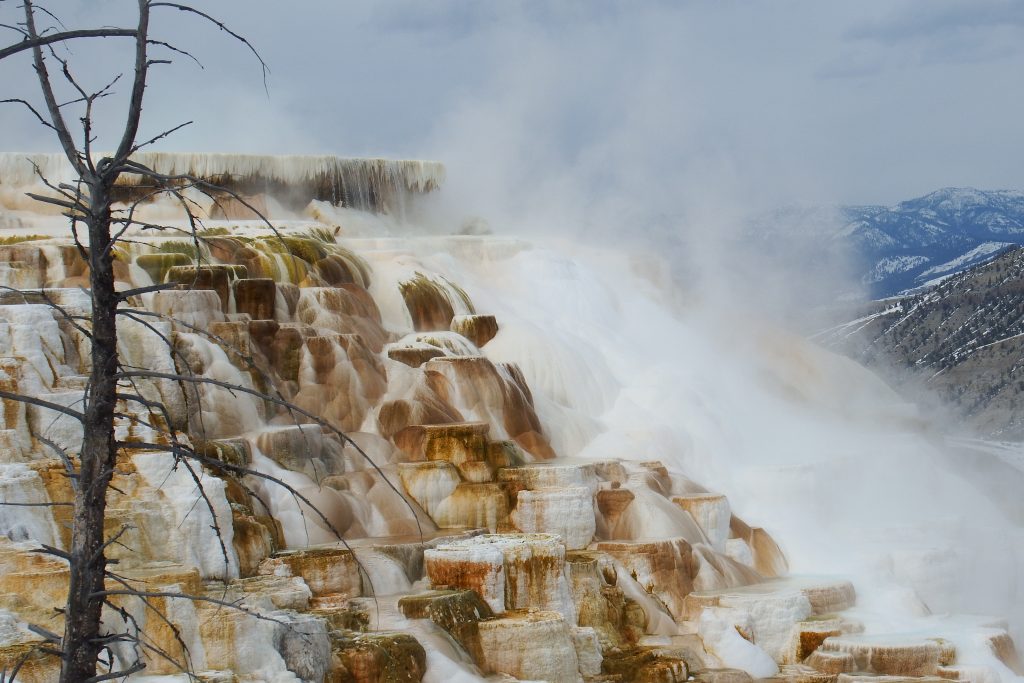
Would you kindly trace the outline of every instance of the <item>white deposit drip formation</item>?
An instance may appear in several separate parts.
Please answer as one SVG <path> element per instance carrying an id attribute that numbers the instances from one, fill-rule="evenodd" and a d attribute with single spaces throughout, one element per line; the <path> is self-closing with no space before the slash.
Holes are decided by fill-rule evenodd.
<path id="1" fill-rule="evenodd" d="M 304 157 L 149 154 L 138 159 L 163 173 L 195 175 L 228 186 L 274 221 L 278 236 L 236 203 L 194 197 L 206 217 L 200 239 L 135 229 L 116 258 L 122 288 L 177 282 L 181 287 L 136 296 L 130 305 L 155 317 L 120 322 L 120 350 L 125 363 L 170 373 L 192 372 L 252 389 L 274 385 L 285 398 L 344 432 L 371 458 L 369 463 L 329 429 L 295 420 L 270 401 L 208 385 L 188 390 L 170 380 L 140 381 L 141 393 L 160 402 L 195 447 L 218 461 L 277 477 L 297 489 L 326 519 L 266 479 L 208 467 L 200 476 L 211 506 L 198 505 L 196 482 L 160 451 L 126 455 L 109 498 L 110 529 L 128 528 L 122 544 L 110 547 L 121 575 L 160 590 L 225 596 L 273 619 L 173 597 L 156 601 L 166 620 L 126 601 L 148 640 L 187 662 L 203 681 L 437 681 L 506 680 L 741 683 L 756 678 L 808 683 L 1009 683 L 1024 673 L 1011 637 L 1024 629 L 1024 536 L 984 491 L 952 473 L 922 417 L 864 368 L 754 318 L 701 307 L 666 283 L 655 263 L 591 245 L 494 235 L 438 235 L 416 225 L 416 195 L 440 188 L 445 170 L 437 163 Z M 3 154 L 0 163 L 0 357 L 0 387 L 70 407 L 80 402 L 89 368 L 87 339 L 46 302 L 88 315 L 87 271 L 61 217 L 38 209 L 23 193 L 38 186 L 33 165 L 61 183 L 74 180 L 56 156 Z M 69 508 L 0 505 L 0 665 L 8 665 L 41 641 L 30 622 L 59 633 L 67 570 L 60 561 L 30 551 L 39 544 L 67 547 Z M 63 469 L 44 440 L 75 454 L 82 437 L 78 423 L 44 408 L 6 401 L 0 433 L 0 503 L 68 502 L 72 494 Z M 133 403 L 116 426 L 121 440 L 160 440 Z M 37 653 L 18 676 L 26 683 L 56 680 L 57 659 Z M 146 653 L 145 681 L 187 681 L 171 660 Z M 173 207 L 155 202 L 143 211 L 166 223 Z"/>

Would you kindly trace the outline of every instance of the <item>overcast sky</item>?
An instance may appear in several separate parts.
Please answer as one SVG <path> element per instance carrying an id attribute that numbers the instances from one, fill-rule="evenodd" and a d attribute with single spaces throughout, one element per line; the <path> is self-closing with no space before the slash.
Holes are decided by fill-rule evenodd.
<path id="1" fill-rule="evenodd" d="M 391 2 L 213 0 L 198 3 L 249 37 L 271 66 L 266 93 L 257 63 L 214 29 L 166 12 L 154 21 L 156 35 L 194 51 L 207 68 L 201 70 L 185 60 L 156 74 L 146 112 L 147 131 L 192 118 L 197 123 L 165 143 L 162 149 L 306 153 L 437 158 L 448 163 L 453 180 L 475 195 L 606 197 L 742 197 L 756 205 L 800 201 L 889 203 L 952 184 L 1001 189 L 1024 187 L 1024 3 L 1017 0 L 796 0 L 663 2 L 402 0 Z M 130 24 L 133 3 L 125 0 L 53 0 L 68 25 L 91 22 Z M 10 150 L 53 148 L 49 138 L 17 108 L 0 109 L 0 148 Z M 130 68 L 123 50 L 76 46 L 72 61 L 94 77 Z M 0 64 L 5 96 L 30 95 L 32 75 L 25 59 Z"/>

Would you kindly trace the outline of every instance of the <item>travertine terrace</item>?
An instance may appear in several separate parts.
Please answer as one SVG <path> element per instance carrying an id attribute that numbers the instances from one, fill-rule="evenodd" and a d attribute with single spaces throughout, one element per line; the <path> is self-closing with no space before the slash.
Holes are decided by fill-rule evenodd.
<path id="1" fill-rule="evenodd" d="M 416 193 L 437 189 L 444 169 L 419 162 L 347 162 L 337 159 L 158 155 L 148 163 L 203 175 L 249 194 L 252 205 L 286 213 L 275 234 L 229 201 L 204 207 L 211 217 L 197 238 L 138 231 L 116 259 L 123 287 L 178 282 L 177 288 L 140 295 L 127 304 L 157 316 L 121 325 L 121 354 L 130 365 L 203 376 L 263 390 L 270 388 L 346 433 L 366 456 L 318 425 L 291 416 L 272 402 L 210 386 L 187 390 L 169 380 L 146 381 L 139 390 L 163 401 L 196 448 L 225 464 L 244 465 L 289 482 L 325 515 L 326 522 L 275 484 L 212 467 L 200 475 L 211 506 L 198 505 L 195 481 L 162 452 L 125 456 L 110 493 L 110 531 L 128 529 L 111 551 L 125 580 L 154 589 L 236 601 L 242 610 L 166 596 L 148 607 L 125 599 L 122 613 L 107 613 L 111 625 L 130 616 L 169 659 L 146 652 L 146 676 L 182 680 L 181 664 L 205 681 L 406 681 L 505 680 L 740 683 L 756 678 L 808 683 L 995 682 L 1023 669 L 1003 624 L 979 619 L 962 628 L 975 646 L 968 658 L 940 629 L 912 633 L 865 629 L 852 582 L 842 577 L 789 576 L 784 539 L 734 511 L 728 498 L 689 478 L 668 452 L 658 461 L 623 448 L 610 457 L 591 457 L 579 447 L 595 435 L 588 399 L 566 399 L 561 386 L 571 372 L 531 384 L 531 370 L 509 361 L 502 320 L 453 273 L 421 262 L 405 236 L 356 235 L 357 212 L 337 209 L 339 203 L 396 216 Z M 85 380 L 86 340 L 51 304 L 77 316 L 87 314 L 86 267 L 57 217 L 36 215 L 20 192 L 31 180 L 13 154 L 0 159 L 4 239 L 0 257 L 0 387 L 69 407 L 81 399 Z M 32 551 L 40 544 L 67 546 L 69 508 L 34 505 L 71 500 L 71 487 L 47 442 L 74 454 L 81 437 L 77 424 L 42 407 L 6 401 L 0 433 L 0 502 L 0 523 L 0 663 L 8 667 L 42 640 L 28 623 L 59 633 L 67 568 Z M 451 261 L 514 259 L 524 246 L 510 239 L 458 237 L 431 243 Z M 138 405 L 125 404 L 117 433 L 125 440 L 155 440 Z M 57 662 L 37 650 L 18 676 L 26 683 L 55 680 Z M 59 162 L 41 158 L 43 167 L 60 176 Z"/>

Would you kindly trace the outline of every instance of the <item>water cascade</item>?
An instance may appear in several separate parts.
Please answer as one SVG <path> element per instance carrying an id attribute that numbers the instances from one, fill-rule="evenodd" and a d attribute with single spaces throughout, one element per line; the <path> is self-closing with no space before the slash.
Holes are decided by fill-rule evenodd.
<path id="1" fill-rule="evenodd" d="M 235 206 L 210 210 L 199 240 L 136 231 L 116 256 L 119 287 L 177 283 L 178 287 L 134 297 L 126 306 L 150 315 L 123 322 L 118 343 L 128 365 L 204 377 L 278 395 L 323 420 L 327 428 L 259 397 L 215 386 L 140 379 L 138 391 L 167 405 L 167 415 L 217 467 L 187 469 L 157 450 L 123 457 L 109 495 L 110 531 L 127 530 L 111 551 L 124 578 L 158 589 L 238 601 L 244 611 L 172 597 L 158 599 L 159 614 L 124 601 L 148 640 L 172 658 L 145 653 L 145 681 L 186 681 L 174 662 L 185 656 L 201 681 L 439 681 L 506 680 L 741 683 L 757 678 L 806 683 L 1000 682 L 1024 675 L 1010 633 L 1021 626 L 1023 540 L 983 495 L 940 467 L 922 420 L 867 371 L 777 330 L 751 322 L 741 334 L 704 310 L 677 311 L 624 253 L 493 236 L 364 235 L 366 229 L 297 218 L 291 207 L 329 202 L 352 210 L 333 214 L 373 225 L 357 208 L 403 217 L 415 194 L 438 189 L 444 168 L 430 163 L 295 157 L 151 154 L 138 160 L 163 172 L 193 174 L 227 185 L 270 213 L 285 211 L 276 234 Z M 25 291 L 0 294 L 0 387 L 67 407 L 80 404 L 88 371 L 87 339 L 49 304 L 85 315 L 87 269 L 56 216 L 34 214 L 19 193 L 35 181 L 24 155 L 0 155 L 0 201 L 9 238 L 0 249 L 0 284 Z M 68 569 L 61 561 L 31 552 L 39 544 L 67 547 L 70 508 L 33 505 L 72 500 L 64 466 L 47 444 L 75 453 L 82 436 L 77 422 L 39 406 L 5 401 L 1 434 L 0 509 L 0 666 L 9 667 L 42 640 L 28 623 L 58 632 Z M 124 440 L 161 442 L 140 405 L 125 403 L 115 429 Z M 17 678 L 25 683 L 55 680 L 58 661 L 35 650 Z M 53 177 L 68 179 L 59 158 L 34 155 L 32 161 Z M 244 466 L 288 483 L 301 498 L 257 475 L 237 477 L 229 466 Z M 123 626 L 123 617 L 110 610 L 104 623 Z"/>

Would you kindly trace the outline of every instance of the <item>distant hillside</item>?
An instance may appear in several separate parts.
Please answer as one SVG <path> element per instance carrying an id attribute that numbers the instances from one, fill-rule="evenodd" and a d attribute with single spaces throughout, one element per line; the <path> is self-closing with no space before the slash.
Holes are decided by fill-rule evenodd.
<path id="1" fill-rule="evenodd" d="M 967 188 L 946 188 L 893 206 L 787 207 L 755 222 L 754 230 L 758 238 L 768 243 L 776 242 L 784 249 L 789 238 L 812 239 L 825 251 L 840 250 L 850 252 L 856 260 L 859 276 L 872 298 L 883 298 L 934 284 L 943 278 L 989 260 L 1009 247 L 1024 243 L 1024 193 L 1016 191 L 984 191 Z"/>
<path id="2" fill-rule="evenodd" d="M 926 383 L 959 410 L 983 435 L 1004 440 L 1024 440 L 1024 248 L 1013 248 L 990 262 L 964 271 L 921 293 L 876 304 L 861 317 L 818 335 L 817 341 L 838 350 L 869 366 L 887 367 L 893 364 L 909 371 L 908 379 Z"/>

